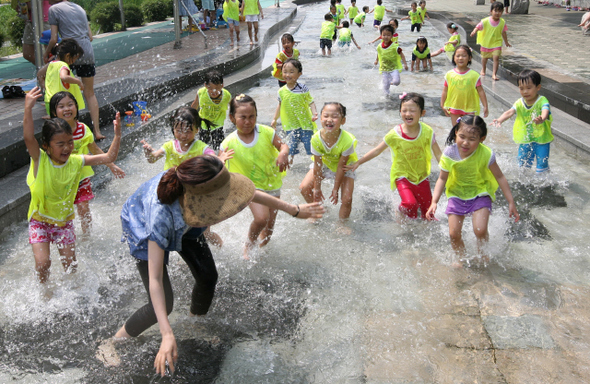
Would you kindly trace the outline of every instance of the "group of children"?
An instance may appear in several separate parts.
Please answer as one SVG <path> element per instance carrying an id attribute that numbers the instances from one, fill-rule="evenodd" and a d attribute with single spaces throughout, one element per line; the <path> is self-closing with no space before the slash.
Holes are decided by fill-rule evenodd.
<path id="1" fill-rule="evenodd" d="M 401 198 L 400 212 L 410 218 L 433 219 L 442 193 L 446 191 L 451 245 L 461 259 L 466 254 L 461 232 L 465 216 L 473 215 L 473 226 L 480 252 L 488 237 L 487 225 L 496 190 L 499 186 L 509 204 L 509 215 L 517 220 L 519 216 L 507 182 L 496 162 L 494 151 L 483 144 L 487 134 L 487 125 L 480 115 L 480 102 L 484 105 L 483 118 L 488 116 L 487 101 L 481 83 L 481 75 L 469 68 L 472 58 L 470 47 L 460 44 L 456 24 L 447 25 L 452 37 L 439 52 L 452 52 L 453 69 L 446 74 L 440 105 L 453 123 L 443 152 L 438 145 L 432 128 L 420 121 L 425 113 L 423 97 L 415 93 L 400 95 L 400 123 L 387 133 L 380 144 L 359 159 L 356 151 L 357 141 L 352 133 L 345 131 L 346 107 L 338 102 L 326 102 L 319 112 L 308 88 L 298 81 L 304 70 L 292 35 L 284 34 L 281 39 L 283 50 L 278 54 L 271 74 L 279 81 L 278 104 L 270 127 L 257 123 L 256 102 L 248 95 L 231 96 L 224 87 L 222 75 L 215 71 L 208 73 L 191 106 L 179 108 L 172 117 L 171 127 L 174 138 L 157 149 L 142 141 L 149 163 L 165 157 L 164 169 L 177 166 L 188 158 L 205 154 L 217 154 L 231 172 L 241 173 L 253 181 L 257 188 L 279 198 L 283 179 L 301 143 L 314 160 L 300 185 L 302 196 L 308 202 L 324 201 L 321 185 L 324 179 L 335 179 L 330 198 L 333 204 L 341 203 L 339 218 L 345 221 L 351 214 L 356 168 L 390 148 L 392 159 L 390 177 L 392 190 L 396 187 Z M 39 281 L 46 282 L 50 266 L 49 243 L 57 244 L 64 269 L 75 270 L 74 204 L 78 207 L 84 233 L 89 233 L 91 218 L 87 202 L 94 197 L 89 179 L 92 174 L 91 165 L 106 164 L 117 178 L 126 174 L 113 163 L 117 156 L 121 134 L 119 113 L 114 122 L 115 137 L 106 155 L 95 143 L 90 129 L 78 121 L 78 112 L 83 101 L 79 94 L 80 81 L 70 75 L 69 65 L 82 53 L 79 46 L 65 39 L 57 48 L 57 58 L 47 68 L 45 96 L 50 117 L 43 125 L 41 148 L 35 140 L 32 109 L 41 93 L 36 87 L 26 97 L 23 124 L 24 140 L 32 160 L 27 182 L 32 192 L 29 213 L 29 240 L 32 245 Z M 522 98 L 493 122 L 497 126 L 515 115 L 514 141 L 519 144 L 518 157 L 520 166 L 531 167 L 536 159 L 537 172 L 548 171 L 549 144 L 553 139 L 551 132 L 552 115 L 547 99 L 539 95 L 542 79 L 537 72 L 528 70 L 519 74 L 518 83 Z M 272 235 L 277 212 L 254 202 L 250 207 L 253 215 L 244 249 L 244 257 L 248 258 L 253 248 L 267 244 Z M 380 28 L 383 43 L 379 45 L 377 61 L 385 73 L 399 72 L 398 45 L 393 43 L 395 28 L 388 23 Z M 490 28 L 497 28 L 506 41 L 504 24 L 493 19 L 499 3 L 492 3 L 492 18 L 481 23 L 474 31 L 486 32 Z M 440 166 L 440 174 L 432 195 L 429 182 L 433 154 Z M 225 137 L 224 124 L 228 112 L 236 131 Z M 207 238 L 218 245 L 222 245 L 221 236 L 207 230 Z M 399 75 L 388 78 L 387 83 L 399 83 Z M 283 135 L 276 132 L 278 120 L 282 123 Z M 492 42 L 489 46 L 494 59 L 497 55 Z M 393 66 L 385 59 L 395 57 Z M 315 124 L 320 119 L 320 130 Z M 482 41 L 493 40 L 483 36 Z"/>

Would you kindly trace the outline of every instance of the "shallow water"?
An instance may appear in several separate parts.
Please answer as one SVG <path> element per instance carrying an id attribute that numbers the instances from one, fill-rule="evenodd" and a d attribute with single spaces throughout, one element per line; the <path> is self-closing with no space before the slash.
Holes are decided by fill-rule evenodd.
<path id="1" fill-rule="evenodd" d="M 590 270 L 587 234 L 589 165 L 552 146 L 550 176 L 541 180 L 516 168 L 516 148 L 511 139 L 511 124 L 491 129 L 485 143 L 496 151 L 498 163 L 510 182 L 523 222 L 511 224 L 500 190 L 490 221 L 490 266 L 453 270 L 443 196 L 435 222 L 399 222 L 396 216 L 399 196 L 389 188 L 390 155 L 385 153 L 358 169 L 348 236 L 339 233 L 338 208 L 327 204 L 328 214 L 316 225 L 280 214 L 272 242 L 247 262 L 240 257 L 251 215 L 248 209 L 214 228 L 226 241 L 222 249 L 212 247 L 220 277 L 214 305 L 207 316 L 196 319 L 187 317 L 192 277 L 178 255 L 171 256 L 170 267 L 176 301 L 171 320 L 180 350 L 176 375 L 159 380 L 151 367 L 161 339 L 155 326 L 136 339 L 117 346 L 122 366 L 106 369 L 94 356 L 100 341 L 113 335 L 135 309 L 144 304 L 145 292 L 125 244 L 120 243 L 119 211 L 123 202 L 141 183 L 161 171 L 164 163 L 146 164 L 139 143 L 135 152 L 118 162 L 129 176 L 124 180 L 113 180 L 100 190 L 90 206 L 94 217 L 92 239 L 78 244 L 79 272 L 65 276 L 55 256 L 49 285 L 43 288 L 36 282 L 25 222 L 14 224 L 11 236 L 1 243 L 0 318 L 0 382 L 101 383 L 203 382 L 230 383 L 399 383 L 448 382 L 543 382 L 549 376 L 563 382 L 584 382 L 589 376 L 588 310 L 586 306 Z M 398 120 L 399 99 L 384 99 L 378 87 L 381 78 L 373 64 L 377 53 L 367 43 L 379 34 L 369 26 L 352 31 L 363 50 L 335 50 L 330 58 L 320 57 L 318 35 L 326 4 L 305 6 L 306 20 L 295 36 L 305 71 L 300 81 L 308 85 L 319 109 L 327 101 L 341 101 L 348 109 L 345 128 L 357 137 L 360 156 L 376 145 Z M 450 67 L 445 57 L 438 56 L 433 73 L 401 73 L 402 85 L 391 90 L 395 94 L 412 91 L 422 93 L 427 101 L 425 122 L 434 128 L 441 149 L 451 124 L 438 108 L 443 76 Z M 269 78 L 247 91 L 258 103 L 259 123 L 270 124 L 276 107 L 277 81 Z M 281 198 L 294 203 L 304 202 L 297 189 L 307 170 L 311 159 L 300 154 L 284 182 Z M 415 39 L 406 21 L 399 26 L 400 42 L 409 60 Z M 422 30 L 434 51 L 447 40 L 430 25 Z M 475 243 L 470 220 L 466 220 L 464 234 L 470 257 L 474 257 Z M 162 125 L 161 136 L 149 138 L 153 146 L 170 139 L 169 127 Z M 504 108 L 489 97 L 490 117 L 499 116 Z M 439 170 L 433 163 L 432 184 Z M 325 196 L 331 184 L 324 182 Z"/>

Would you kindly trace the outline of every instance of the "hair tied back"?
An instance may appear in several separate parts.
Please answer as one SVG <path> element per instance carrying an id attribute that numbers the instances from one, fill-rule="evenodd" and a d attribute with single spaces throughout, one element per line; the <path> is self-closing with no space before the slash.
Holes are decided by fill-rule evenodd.
<path id="1" fill-rule="evenodd" d="M 399 95 L 399 99 L 402 99 L 407 96 L 407 93 L 405 92 Z"/>

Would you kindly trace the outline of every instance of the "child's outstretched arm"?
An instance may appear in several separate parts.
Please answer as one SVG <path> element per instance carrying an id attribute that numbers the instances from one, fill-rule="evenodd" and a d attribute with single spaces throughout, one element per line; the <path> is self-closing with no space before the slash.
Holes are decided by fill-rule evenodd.
<path id="1" fill-rule="evenodd" d="M 433 192 L 432 202 L 426 214 L 426 218 L 429 220 L 435 220 L 434 216 L 436 211 L 438 202 L 444 190 L 449 173 L 445 171 L 441 170 Z"/>
<path id="2" fill-rule="evenodd" d="M 470 34 L 471 37 L 475 36 L 475 35 L 480 29 L 478 28 L 479 24 L 477 25 L 476 25 Z"/>
<path id="3" fill-rule="evenodd" d="M 155 150 L 144 140 L 139 141 L 143 144 L 143 147 L 144 153 L 149 163 L 153 163 L 155 162 L 165 155 L 165 151 L 161 148 L 157 150 Z"/>
<path id="4" fill-rule="evenodd" d="M 36 177 L 38 166 L 38 162 L 40 155 L 40 148 L 34 132 L 34 122 L 32 112 L 32 110 L 38 99 L 42 97 L 42 93 L 38 87 L 34 87 L 31 91 L 26 94 L 25 99 L 25 104 L 23 122 L 23 137 L 27 150 L 35 165 L 34 173 Z"/>
<path id="5" fill-rule="evenodd" d="M 199 108 L 199 99 L 198 92 L 195 96 L 195 98 L 191 105 L 191 108 L 198 110 Z"/>
<path id="6" fill-rule="evenodd" d="M 511 118 L 516 112 L 516 110 L 512 108 L 511 108 L 507 110 L 499 117 L 500 118 L 494 119 L 492 124 L 497 127 L 500 127 L 502 123 Z"/>
<path id="7" fill-rule="evenodd" d="M 404 54 L 402 53 L 404 52 L 400 52 L 399 54 L 404 65 L 405 70 L 407 71 L 408 69 L 408 65 Z"/>
<path id="8" fill-rule="evenodd" d="M 37 75 L 37 81 L 40 86 L 44 88 L 45 88 L 45 81 L 47 69 L 49 64 L 45 64 L 43 67 L 38 70 Z"/>
<path id="9" fill-rule="evenodd" d="M 344 167 L 349 159 L 349 156 L 341 156 L 338 163 L 337 170 L 335 178 L 334 185 L 332 192 L 330 196 L 330 200 L 334 205 L 338 203 L 338 194 L 344 178 L 345 171 Z"/>
<path id="10" fill-rule="evenodd" d="M 65 67 L 62 67 L 59 72 L 60 80 L 63 82 L 71 84 L 75 84 L 79 86 L 80 90 L 84 91 L 84 86 L 81 80 L 74 77 L 70 75 L 70 70 Z"/>
<path id="11" fill-rule="evenodd" d="M 488 116 L 488 104 L 486 95 L 484 90 L 482 86 L 481 85 L 476 87 L 478 93 L 480 98 L 480 100 L 484 108 L 483 115 L 484 118 Z"/>
<path id="12" fill-rule="evenodd" d="M 318 202 L 307 204 L 298 205 L 290 204 L 278 198 L 271 196 L 264 192 L 256 190 L 252 201 L 256 203 L 264 205 L 270 208 L 283 211 L 298 219 L 317 218 L 321 218 L 325 212 L 325 208 Z"/>
<path id="13" fill-rule="evenodd" d="M 124 178 L 126 174 L 123 170 L 113 163 L 108 163 L 106 164 L 105 164 L 111 171 L 115 177 L 116 178 Z M 104 154 L 104 152 L 94 141 L 88 145 L 91 154 L 95 155 L 100 154 Z"/>
<path id="14" fill-rule="evenodd" d="M 355 36 L 351 36 L 351 38 L 354 43 L 359 50 L 361 49 L 360 45 L 357 43 L 354 37 Z"/>
<path id="15" fill-rule="evenodd" d="M 517 211 L 515 204 L 508 182 L 506 178 L 503 174 L 496 161 L 488 167 L 496 179 L 500 188 L 509 204 L 509 217 L 514 217 L 516 222 L 518 222 L 520 217 Z"/>
<path id="16" fill-rule="evenodd" d="M 351 170 L 354 171 L 362 164 L 369 161 L 378 156 L 389 147 L 383 140 L 378 146 L 372 149 L 360 159 L 356 162 L 348 165 L 344 165 L 344 170 L 347 171 Z"/>
<path id="17" fill-rule="evenodd" d="M 410 19 L 410 17 L 408 16 L 401 18 L 400 21 L 401 23 L 401 21 Z"/>
<path id="18" fill-rule="evenodd" d="M 288 160 L 289 152 L 289 146 L 283 142 L 281 138 L 275 133 L 273 140 L 273 145 L 279 150 L 279 154 L 276 161 L 276 165 L 279 167 L 279 171 L 282 172 L 286 171 L 289 167 L 289 158 Z"/>
<path id="19" fill-rule="evenodd" d="M 370 45 L 379 40 L 382 39 L 381 35 L 379 35 L 379 36 L 370 42 L 366 44 Z"/>
<path id="20" fill-rule="evenodd" d="M 276 129 L 277 122 L 280 116 L 280 111 L 281 103 L 280 100 L 275 111 L 275 114 L 271 123 L 272 128 Z"/>
<path id="21" fill-rule="evenodd" d="M 532 120 L 534 124 L 540 124 L 549 118 L 550 112 L 550 110 L 548 109 L 542 109 L 542 112 L 540 116 L 538 116 Z"/>
<path id="22" fill-rule="evenodd" d="M 113 163 L 116 159 L 119 151 L 121 138 L 121 125 L 120 112 L 117 111 L 116 118 L 113 122 L 115 136 L 107 153 L 103 154 L 95 155 L 84 155 L 85 165 L 93 166 L 93 165 Z"/>

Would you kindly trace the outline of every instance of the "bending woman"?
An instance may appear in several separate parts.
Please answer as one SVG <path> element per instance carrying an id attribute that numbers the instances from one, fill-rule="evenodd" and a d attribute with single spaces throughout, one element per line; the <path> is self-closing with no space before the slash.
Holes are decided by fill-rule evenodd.
<path id="1" fill-rule="evenodd" d="M 167 270 L 168 255 L 170 251 L 177 251 L 188 265 L 196 281 L 193 289 L 190 311 L 191 315 L 203 315 L 207 313 L 213 298 L 218 275 L 212 255 L 202 234 L 208 226 L 218 223 L 236 214 L 253 202 L 284 211 L 298 218 L 320 218 L 325 210 L 319 204 L 292 205 L 255 189 L 253 183 L 242 175 L 230 173 L 216 156 L 205 155 L 192 158 L 144 183 L 124 204 L 121 215 L 124 241 L 128 243 L 131 255 L 137 259 L 137 266 L 148 295 L 149 302 L 133 314 L 116 334 L 115 338 L 135 337 L 157 322 L 162 336 L 162 342 L 154 363 L 157 372 L 164 376 L 167 362 L 172 373 L 178 356 L 176 341 L 168 319 L 173 307 L 173 294 Z"/>

